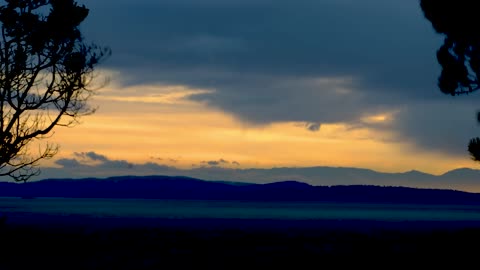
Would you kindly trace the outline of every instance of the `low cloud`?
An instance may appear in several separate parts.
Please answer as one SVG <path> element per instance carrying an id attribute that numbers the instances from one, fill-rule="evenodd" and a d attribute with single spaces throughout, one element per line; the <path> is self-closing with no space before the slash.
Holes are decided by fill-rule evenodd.
<path id="1" fill-rule="evenodd" d="M 34 178 L 34 180 L 53 178 L 74 178 L 97 177 L 103 177 L 123 175 L 184 175 L 189 170 L 183 170 L 169 165 L 157 163 L 161 161 L 165 163 L 174 163 L 179 160 L 168 158 L 149 157 L 152 160 L 156 162 L 134 163 L 122 160 L 111 159 L 104 155 L 91 151 L 89 152 L 76 152 L 72 154 L 72 158 L 60 158 L 55 161 L 56 168 L 42 168 L 42 172 L 40 176 Z M 227 167 L 232 166 L 240 166 L 240 163 L 236 161 L 230 161 L 223 158 L 216 160 L 210 160 L 202 161 L 200 167 L 192 163 L 192 173 L 199 169 L 202 172 L 213 172 L 210 170 L 228 170 Z"/>
<path id="2" fill-rule="evenodd" d="M 203 161 L 199 162 L 204 165 L 207 165 L 215 167 L 223 165 L 227 165 L 229 164 L 236 165 L 236 166 L 240 165 L 237 161 L 233 161 L 231 162 L 222 158 L 218 160 Z"/>
<path id="3" fill-rule="evenodd" d="M 73 168 L 77 168 L 83 165 L 78 161 L 75 159 L 69 159 L 63 158 L 65 159 L 60 159 L 55 161 L 55 164 L 61 166 L 61 167 L 66 169 Z"/>
<path id="4" fill-rule="evenodd" d="M 55 164 L 60 166 L 65 169 L 84 167 L 90 167 L 118 169 L 132 169 L 135 165 L 125 160 L 111 160 L 105 157 L 106 156 L 99 155 L 100 158 L 92 159 L 94 161 L 101 161 L 98 163 L 91 163 L 90 160 L 82 158 L 79 159 L 75 158 L 64 158 L 56 160 Z M 77 153 L 73 154 L 78 157 Z M 83 157 L 88 157 L 86 156 L 80 156 Z M 92 151 L 91 153 L 95 155 Z"/>
<path id="5" fill-rule="evenodd" d="M 151 161 L 152 160 L 166 162 L 173 163 L 177 163 L 181 160 L 172 158 L 164 157 L 150 156 Z"/>
<path id="6" fill-rule="evenodd" d="M 205 163 L 211 166 L 216 166 L 220 165 L 220 162 L 218 161 L 206 161 L 201 163 Z"/>
<path id="7" fill-rule="evenodd" d="M 111 159 L 104 155 L 92 151 L 90 152 L 77 152 L 73 153 L 72 158 L 60 158 L 55 161 L 56 168 L 47 167 L 41 169 L 42 171 L 41 175 L 33 179 L 60 178 L 73 178 L 96 177 L 105 177 L 118 175 L 155 174 L 167 174 L 171 172 L 179 172 L 176 168 L 161 164 L 150 162 L 138 164 L 122 160 Z"/>

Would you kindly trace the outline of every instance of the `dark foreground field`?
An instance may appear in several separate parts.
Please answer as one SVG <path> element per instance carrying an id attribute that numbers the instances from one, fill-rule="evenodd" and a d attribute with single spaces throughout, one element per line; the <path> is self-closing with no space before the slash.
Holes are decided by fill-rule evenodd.
<path id="1" fill-rule="evenodd" d="M 388 269 L 400 267 L 415 268 L 419 267 L 452 266 L 460 270 L 473 261 L 475 267 L 480 253 L 480 228 L 478 224 L 421 222 L 410 222 L 318 221 L 245 220 L 153 220 L 147 225 L 148 220 L 96 219 L 79 219 L 69 224 L 59 220 L 55 224 L 43 222 L 36 225 L 23 223 L 13 224 L 8 222 L 0 227 L 0 269 L 196 269 L 200 268 L 215 269 L 334 269 L 341 267 L 358 268 L 363 267 Z"/>

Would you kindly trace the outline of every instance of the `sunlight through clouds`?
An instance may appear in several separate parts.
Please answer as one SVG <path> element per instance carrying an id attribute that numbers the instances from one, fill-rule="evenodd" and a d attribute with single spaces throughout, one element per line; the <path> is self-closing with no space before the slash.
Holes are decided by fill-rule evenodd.
<path id="1" fill-rule="evenodd" d="M 374 0 L 367 3 L 351 1 L 313 1 L 307 0 L 285 1 L 201 1 L 184 0 L 168 1 L 139 0 L 135 1 L 83 0 L 92 9 L 83 31 L 88 39 L 111 46 L 112 56 L 99 71 L 99 78 L 108 77 L 109 84 L 98 91 L 91 103 L 99 110 L 73 130 L 59 129 L 55 134 L 62 148 L 61 155 L 67 156 L 74 152 L 96 151 L 115 159 L 143 162 L 150 156 L 166 156 L 179 161 L 171 165 L 187 167 L 202 161 L 235 160 L 243 167 L 332 165 L 337 166 L 355 166 L 392 171 L 417 169 L 432 172 L 441 172 L 461 166 L 475 167 L 464 146 L 479 131 L 474 118 L 479 96 L 452 99 L 439 92 L 436 84 L 440 70 L 435 53 L 444 40 L 425 19 L 417 1 L 389 1 Z"/>
<path id="2" fill-rule="evenodd" d="M 107 88 L 94 98 L 93 102 L 98 108 L 97 113 L 84 118 L 85 121 L 73 129 L 57 129 L 54 140 L 60 142 L 61 150 L 57 158 L 68 158 L 74 153 L 90 163 L 98 163 L 98 159 L 88 159 L 87 152 L 94 151 L 115 160 L 125 160 L 136 163 L 155 162 L 183 169 L 201 166 L 204 161 L 232 160 L 239 164 L 219 163 L 219 166 L 234 168 L 263 168 L 283 166 L 303 167 L 308 166 L 347 166 L 368 167 L 382 171 L 393 172 L 421 168 L 428 172 L 441 173 L 447 168 L 462 165 L 471 165 L 467 159 L 457 159 L 434 153 L 420 152 L 412 145 L 396 141 L 393 133 L 386 129 L 377 129 L 377 125 L 391 120 L 393 113 L 384 113 L 367 117 L 362 120 L 374 126 L 352 126 L 347 123 L 323 124 L 314 132 L 305 126 L 309 123 L 291 121 L 273 123 L 262 125 L 245 123 L 234 116 L 200 102 L 189 100 L 190 96 L 205 90 L 193 89 L 184 86 L 148 85 L 150 86 Z M 159 98 L 151 102 L 145 102 L 144 98 L 158 94 Z M 45 166 L 54 166 L 55 159 L 44 163 Z M 152 160 L 152 157 L 165 157 L 161 160 Z M 430 161 L 435 159 L 440 163 L 434 164 Z M 417 156 L 415 160 L 408 158 L 413 155 Z M 109 93 L 118 93 L 110 97 Z"/>
<path id="3" fill-rule="evenodd" d="M 388 112 L 372 115 L 366 116 L 361 119 L 362 121 L 363 122 L 367 124 L 379 124 L 383 125 L 387 124 L 391 124 L 394 120 L 395 115 L 400 111 L 397 110 L 392 112 Z"/>
<path id="4" fill-rule="evenodd" d="M 101 90 L 97 98 L 98 101 L 107 100 L 125 102 L 159 103 L 160 104 L 190 104 L 189 98 L 195 95 L 213 93 L 213 90 L 193 89 L 183 86 L 168 86 L 158 85 L 150 86 L 141 85 L 133 87 L 125 88 L 120 91 L 116 91 L 112 89 Z"/>

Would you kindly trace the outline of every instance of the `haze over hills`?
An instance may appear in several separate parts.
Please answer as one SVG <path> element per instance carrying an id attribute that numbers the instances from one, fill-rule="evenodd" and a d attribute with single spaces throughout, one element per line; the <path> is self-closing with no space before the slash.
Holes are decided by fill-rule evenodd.
<path id="1" fill-rule="evenodd" d="M 102 179 L 91 178 L 78 180 L 68 179 L 62 179 L 28 182 L 23 184 L 13 183 L 0 183 L 0 197 L 21 197 L 25 198 L 46 197 L 81 198 L 113 198 L 146 199 L 191 200 L 230 200 L 253 201 L 291 201 L 324 202 L 373 203 L 431 204 L 474 205 L 480 205 L 480 194 L 449 190 L 408 188 L 402 187 L 387 187 L 360 185 L 336 186 L 315 186 L 294 181 L 287 181 L 264 184 L 247 184 L 243 183 L 208 181 L 184 177 L 154 176 L 125 176 Z"/>
<path id="2" fill-rule="evenodd" d="M 119 163 L 115 161 L 109 161 L 98 165 L 88 165 L 78 164 L 74 166 L 56 169 L 51 168 L 43 169 L 40 177 L 47 178 L 77 178 L 97 177 L 102 178 L 123 175 L 136 175 L 140 176 L 151 175 L 184 176 L 208 180 L 256 183 L 268 183 L 293 180 L 316 186 L 321 185 L 325 186 L 338 185 L 361 185 L 394 186 L 442 189 L 449 189 L 480 193 L 480 170 L 461 168 L 449 171 L 441 175 L 434 175 L 413 170 L 401 173 L 385 173 L 367 169 L 342 167 L 306 167 L 294 168 L 290 167 L 263 169 L 235 169 L 216 166 L 195 168 L 184 170 L 173 167 L 151 163 L 142 164 Z"/>

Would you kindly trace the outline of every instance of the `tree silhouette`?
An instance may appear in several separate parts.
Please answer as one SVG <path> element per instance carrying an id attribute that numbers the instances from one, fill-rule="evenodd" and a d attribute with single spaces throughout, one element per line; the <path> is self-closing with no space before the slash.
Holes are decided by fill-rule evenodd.
<path id="1" fill-rule="evenodd" d="M 476 2 L 469 0 L 421 0 L 420 4 L 423 11 L 424 15 L 431 23 L 436 32 L 445 35 L 445 39 L 443 45 L 437 50 L 437 59 L 442 68 L 438 81 L 438 86 L 443 93 L 452 95 L 452 96 L 471 93 L 480 89 L 480 29 L 478 25 Z M 473 160 L 480 161 L 480 138 L 474 138 L 469 141 L 468 150 Z M 477 121 L 480 122 L 480 115 L 477 115 Z"/>
<path id="2" fill-rule="evenodd" d="M 89 88 L 94 78 L 94 67 L 110 53 L 109 49 L 85 43 L 78 26 L 88 16 L 89 10 L 84 6 L 80 6 L 73 0 L 7 0 L 0 8 L 0 157 L 0 176 L 9 176 L 18 181 L 24 181 L 39 173 L 38 164 L 40 160 L 53 157 L 58 152 L 58 146 L 47 142 L 39 145 L 36 151 L 31 150 L 33 144 L 51 136 L 54 126 L 71 126 L 78 122 L 79 117 L 95 112 L 87 103 L 94 90 Z"/>
<path id="3" fill-rule="evenodd" d="M 454 95 L 465 94 L 473 92 L 480 89 L 480 35 L 475 2 L 467 0 L 421 0 L 421 7 L 425 16 L 431 23 L 436 32 L 445 35 L 444 43 L 437 52 L 437 59 L 442 68 L 438 83 L 441 91 L 447 94 Z"/>

